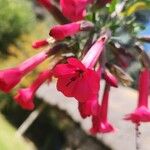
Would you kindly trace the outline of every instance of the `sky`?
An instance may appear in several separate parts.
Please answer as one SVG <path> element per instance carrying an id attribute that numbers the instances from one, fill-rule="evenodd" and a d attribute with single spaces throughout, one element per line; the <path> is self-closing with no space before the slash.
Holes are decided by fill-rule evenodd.
<path id="1" fill-rule="evenodd" d="M 139 33 L 141 34 L 138 35 L 143 36 L 143 35 L 147 36 L 145 35 L 150 36 L 150 22 L 146 24 L 144 25 L 146 25 L 146 29 Z M 146 43 L 144 45 L 145 50 L 149 52 L 150 52 L 150 44 Z"/>

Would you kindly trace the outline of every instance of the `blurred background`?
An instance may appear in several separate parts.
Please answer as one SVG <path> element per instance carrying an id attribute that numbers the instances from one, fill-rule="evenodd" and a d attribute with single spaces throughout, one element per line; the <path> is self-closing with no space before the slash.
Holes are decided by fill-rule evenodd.
<path id="1" fill-rule="evenodd" d="M 103 136 L 100 140 L 87 134 L 86 129 L 79 123 L 83 121 L 81 119 L 79 122 L 78 115 L 73 112 L 76 116 L 74 119 L 69 113 L 70 109 L 68 107 L 68 112 L 60 108 L 58 104 L 49 101 L 52 101 L 43 97 L 45 90 L 39 90 L 39 96 L 35 99 L 36 105 L 36 109 L 32 112 L 21 109 L 18 105 L 14 102 L 12 97 L 14 96 L 19 86 L 24 87 L 29 85 L 35 77 L 35 74 L 48 67 L 49 62 L 44 62 L 33 72 L 28 75 L 21 83 L 21 85 L 17 86 L 11 93 L 5 94 L 0 91 L 0 150 L 63 150 L 106 150 L 113 149 L 111 144 L 103 142 Z M 41 39 L 49 36 L 49 30 L 52 25 L 58 24 L 58 20 L 51 15 L 48 11 L 44 9 L 34 0 L 0 0 L 0 69 L 12 67 L 18 64 L 24 60 L 37 53 L 37 51 L 31 48 L 32 42 L 37 39 Z M 139 32 L 139 36 L 140 35 L 150 34 L 150 25 L 149 10 L 145 10 L 143 11 L 139 11 L 133 14 L 137 16 L 139 22 L 143 23 L 144 30 Z M 136 81 L 137 71 L 140 65 L 135 62 L 131 66 L 128 71 Z M 55 90 L 53 93 L 52 90 L 48 92 L 50 99 L 56 96 L 57 101 L 63 99 L 61 95 L 55 96 Z M 144 44 L 147 53 L 150 53 L 150 48 L 149 44 Z M 131 90 L 131 94 L 136 92 Z M 132 87 L 135 87 L 134 83 Z"/>

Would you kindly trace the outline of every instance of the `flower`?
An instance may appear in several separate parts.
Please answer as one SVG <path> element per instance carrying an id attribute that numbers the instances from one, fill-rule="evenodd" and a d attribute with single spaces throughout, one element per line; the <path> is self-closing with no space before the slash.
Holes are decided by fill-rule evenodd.
<path id="1" fill-rule="evenodd" d="M 101 36 L 92 46 L 86 54 L 82 60 L 82 62 L 85 66 L 86 68 L 90 68 L 92 69 L 95 65 L 99 57 L 103 50 L 108 39 L 107 35 L 103 35 L 105 36 Z"/>
<path id="2" fill-rule="evenodd" d="M 42 46 L 47 46 L 49 44 L 47 40 L 48 39 L 41 39 L 43 40 L 38 40 L 33 42 L 32 45 L 32 47 L 36 49 L 39 48 L 44 47 Z"/>
<path id="3" fill-rule="evenodd" d="M 34 104 L 33 102 L 35 93 L 37 90 L 46 80 L 51 79 L 52 75 L 52 71 L 48 70 L 47 70 L 43 72 L 39 74 L 39 75 L 35 81 L 34 81 L 30 87 L 22 89 L 19 90 L 17 94 L 14 98 L 17 103 L 23 108 L 25 109 L 32 110 L 34 108 Z"/>
<path id="4" fill-rule="evenodd" d="M 58 78 L 57 85 L 57 90 L 62 92 L 65 96 L 72 97 L 74 97 L 81 102 L 83 102 L 87 100 L 87 99 L 91 99 L 97 95 L 99 88 L 99 78 L 98 74 L 94 71 L 90 69 L 85 68 L 85 67 L 80 61 L 75 58 L 68 58 L 67 61 L 69 63 L 65 64 L 61 64 L 57 65 L 54 69 L 54 76 Z"/>
<path id="5" fill-rule="evenodd" d="M 93 1 L 89 0 L 60 0 L 60 3 L 63 15 L 67 18 L 72 21 L 78 21 L 83 19 L 86 14 L 86 6 L 91 2 Z"/>
<path id="6" fill-rule="evenodd" d="M 105 70 L 103 74 L 103 76 L 105 80 L 107 83 L 108 84 L 111 86 L 116 87 L 118 87 L 118 81 L 115 76 L 111 74 L 108 70 Z"/>
<path id="7" fill-rule="evenodd" d="M 71 36 L 80 31 L 80 23 L 74 22 L 75 23 L 70 23 L 63 25 L 57 25 L 53 27 L 50 31 L 49 35 L 56 39 L 57 40 L 62 40 L 66 37 Z"/>
<path id="8" fill-rule="evenodd" d="M 144 68 L 146 69 L 141 70 L 139 77 L 139 83 L 138 88 L 139 86 L 139 92 L 138 105 L 134 112 L 127 115 L 126 115 L 124 119 L 126 120 L 130 120 L 134 123 L 138 123 L 137 124 L 141 122 L 150 122 L 150 109 L 148 107 L 148 97 L 149 93 L 150 77 L 150 73 L 149 69 Z"/>
<path id="9" fill-rule="evenodd" d="M 18 68 L 13 68 L 11 69 L 1 70 L 0 73 L 0 90 L 1 90 L 7 93 L 8 92 L 15 86 L 19 83 L 21 79 L 23 74 L 22 75 L 22 71 L 21 73 Z"/>
<path id="10" fill-rule="evenodd" d="M 72 97 L 76 98 L 78 101 L 83 102 L 87 101 L 88 99 L 92 99 L 96 97 L 98 94 L 99 89 L 99 85 L 100 77 L 98 73 L 93 70 L 93 68 L 95 65 L 103 49 L 106 42 L 106 38 L 105 41 L 102 36 L 94 45 L 93 45 L 82 60 L 81 62 L 75 58 L 71 58 L 67 59 L 67 64 L 58 64 L 54 69 L 54 75 L 57 79 L 58 77 L 57 84 L 57 90 L 62 92 L 65 96 Z"/>
<path id="11" fill-rule="evenodd" d="M 99 105 L 98 102 L 98 98 L 95 98 L 91 100 L 87 100 L 86 102 L 78 102 L 78 107 L 80 114 L 82 118 L 85 118 L 92 115 L 96 115 L 98 113 L 98 109 Z"/>
<path id="12" fill-rule="evenodd" d="M 51 0 L 37 0 L 39 3 L 40 4 L 46 8 L 48 10 L 52 9 L 51 8 Z"/>
<path id="13" fill-rule="evenodd" d="M 25 75 L 32 70 L 39 64 L 43 61 L 48 57 L 48 53 L 46 52 L 42 52 L 28 59 L 21 64 L 17 67 L 16 68 L 12 68 L 4 70 L 0 70 L 0 90 L 2 90 L 2 91 L 7 93 L 8 92 L 18 84 L 24 75 Z"/>
<path id="14" fill-rule="evenodd" d="M 99 107 L 99 110 L 97 114 L 92 116 L 92 129 L 91 127 L 90 131 L 92 134 L 101 133 L 106 133 L 110 132 L 115 131 L 114 127 L 108 122 L 107 116 L 108 104 L 108 100 L 109 96 L 110 86 L 106 84 L 103 96 L 101 107 Z"/>

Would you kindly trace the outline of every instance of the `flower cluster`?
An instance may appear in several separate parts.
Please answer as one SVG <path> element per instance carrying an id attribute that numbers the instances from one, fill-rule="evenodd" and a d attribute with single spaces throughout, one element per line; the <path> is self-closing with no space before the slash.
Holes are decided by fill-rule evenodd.
<path id="1" fill-rule="evenodd" d="M 66 24 L 53 26 L 49 31 L 50 38 L 47 38 L 35 41 L 31 46 L 36 49 L 43 47 L 48 47 L 48 51 L 43 51 L 32 57 L 16 67 L 0 71 L 0 90 L 7 93 L 15 87 L 22 79 L 26 75 L 34 69 L 41 63 L 53 55 L 61 57 L 61 60 L 56 61 L 53 67 L 40 73 L 33 83 L 27 88 L 20 89 L 14 99 L 22 108 L 30 110 L 34 109 L 34 96 L 38 88 L 46 81 L 51 80 L 52 76 L 57 78 L 57 90 L 61 92 L 66 96 L 75 98 L 78 103 L 78 109 L 82 118 L 92 117 L 92 126 L 90 130 L 91 134 L 114 132 L 115 128 L 108 120 L 108 112 L 109 96 L 111 87 L 118 87 L 119 80 L 124 83 L 128 83 L 130 78 L 121 67 L 125 68 L 130 64 L 125 60 L 132 60 L 129 54 L 117 49 L 123 49 L 115 45 L 117 44 L 110 41 L 111 35 L 110 29 L 106 28 L 99 28 L 96 21 L 97 17 L 93 18 L 93 22 L 86 19 L 88 8 L 92 10 L 95 5 L 100 8 L 105 7 L 107 3 L 111 3 L 111 0 L 60 0 L 60 5 L 61 11 L 67 21 Z M 150 71 L 145 65 L 139 74 L 139 102 L 135 111 L 125 117 L 126 120 L 130 120 L 134 123 L 146 122 L 150 122 L 150 111 L 148 107 L 148 99 L 150 83 Z M 113 49 L 113 53 L 116 58 L 121 61 L 120 67 L 109 63 L 109 60 L 106 55 L 108 45 L 110 49 Z M 49 11 L 54 7 L 50 0 L 36 0 Z M 105 81 L 105 87 L 101 101 L 99 97 L 100 85 L 101 78 Z M 83 34 L 91 36 L 84 36 L 86 42 L 80 47 L 79 39 L 76 38 L 81 35 Z M 65 53 L 73 53 L 73 57 L 68 57 Z"/>

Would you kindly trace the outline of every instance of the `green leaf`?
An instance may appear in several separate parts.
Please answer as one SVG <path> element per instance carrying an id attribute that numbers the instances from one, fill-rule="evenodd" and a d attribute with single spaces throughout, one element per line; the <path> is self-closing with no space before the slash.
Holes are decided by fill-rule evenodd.
<path id="1" fill-rule="evenodd" d="M 116 4 L 120 1 L 118 0 L 111 0 L 113 1 L 109 4 L 108 5 L 109 11 L 111 14 L 114 10 L 115 12 Z"/>

